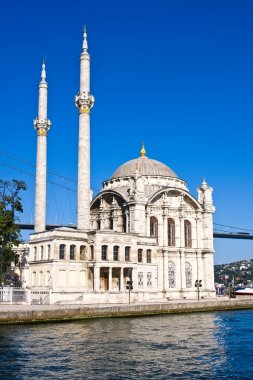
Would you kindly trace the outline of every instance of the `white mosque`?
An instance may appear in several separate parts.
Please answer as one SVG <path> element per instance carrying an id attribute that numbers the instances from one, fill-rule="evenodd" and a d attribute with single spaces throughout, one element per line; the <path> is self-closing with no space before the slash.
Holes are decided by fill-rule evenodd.
<path id="1" fill-rule="evenodd" d="M 82 52 L 80 58 L 80 90 L 75 98 L 75 104 L 79 112 L 78 183 L 77 228 L 61 227 L 46 232 L 46 199 L 47 135 L 51 125 L 47 115 L 47 87 L 45 66 L 43 62 L 39 93 L 38 118 L 33 122 L 37 134 L 36 189 L 35 204 L 35 229 L 27 245 L 29 249 L 29 261 L 26 257 L 22 276 L 23 286 L 30 290 L 31 303 L 37 302 L 44 294 L 49 303 L 128 303 L 129 291 L 126 285 L 132 285 L 131 302 L 150 302 L 177 299 L 197 299 L 196 283 L 201 281 L 200 295 L 203 299 L 215 296 L 213 262 L 213 214 L 212 189 L 204 180 L 198 190 L 198 200 L 189 193 L 185 181 L 178 178 L 174 171 L 164 164 L 147 156 L 143 145 L 140 156 L 121 165 L 103 185 L 101 192 L 91 200 L 90 181 L 90 112 L 94 104 L 94 98 L 90 92 L 90 57 L 88 51 L 86 30 L 84 31 Z"/>

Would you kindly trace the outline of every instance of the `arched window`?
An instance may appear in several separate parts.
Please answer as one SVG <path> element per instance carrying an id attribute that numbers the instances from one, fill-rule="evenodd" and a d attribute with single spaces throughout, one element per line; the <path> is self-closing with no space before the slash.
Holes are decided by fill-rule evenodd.
<path id="1" fill-rule="evenodd" d="M 130 247 L 126 246 L 128 247 L 125 247 L 125 261 L 130 261 Z"/>
<path id="2" fill-rule="evenodd" d="M 192 288 L 192 267 L 190 263 L 189 262 L 185 262 L 185 274 L 186 284 L 186 288 Z"/>
<path id="3" fill-rule="evenodd" d="M 70 260 L 75 260 L 76 258 L 76 246 L 74 245 L 70 245 Z"/>
<path id="4" fill-rule="evenodd" d="M 143 261 L 143 250 L 142 249 L 138 249 L 138 262 L 142 263 L 141 262 Z"/>
<path id="5" fill-rule="evenodd" d="M 41 260 L 43 260 L 44 256 L 43 258 L 44 248 L 43 246 L 40 247 L 41 255 Z"/>
<path id="6" fill-rule="evenodd" d="M 146 259 L 147 263 L 151 263 L 151 250 L 149 249 L 148 248 L 147 253 Z"/>
<path id="7" fill-rule="evenodd" d="M 152 216 L 150 218 L 150 237 L 155 237 L 157 240 L 158 236 L 158 221 L 156 217 Z"/>
<path id="8" fill-rule="evenodd" d="M 37 259 L 37 247 L 34 247 L 34 261 L 38 260 Z"/>
<path id="9" fill-rule="evenodd" d="M 107 247 L 108 249 L 107 245 L 102 245 L 101 254 L 101 259 L 103 260 L 107 260 Z"/>
<path id="10" fill-rule="evenodd" d="M 114 261 L 118 261 L 119 259 L 119 246 L 114 246 L 113 249 L 113 259 Z"/>
<path id="11" fill-rule="evenodd" d="M 109 219 L 109 229 L 112 230 L 113 230 L 113 219 L 111 216 Z"/>
<path id="12" fill-rule="evenodd" d="M 80 260 L 85 260 L 86 259 L 85 255 L 86 257 L 86 246 L 85 245 L 81 245 L 80 248 Z"/>
<path id="13" fill-rule="evenodd" d="M 190 248 L 192 247 L 192 238 L 191 223 L 187 220 L 185 220 L 184 222 L 184 226 L 185 242 L 185 247 Z"/>
<path id="14" fill-rule="evenodd" d="M 168 221 L 168 246 L 175 246 L 175 223 L 173 219 L 169 218 Z"/>
<path id="15" fill-rule="evenodd" d="M 49 244 L 47 247 L 47 259 L 49 260 L 51 257 L 51 247 Z"/>
<path id="16" fill-rule="evenodd" d="M 65 259 L 65 250 L 66 246 L 64 244 L 60 244 L 59 249 L 59 259 Z"/>
<path id="17" fill-rule="evenodd" d="M 170 261 L 168 263 L 168 282 L 169 288 L 175 288 L 176 286 L 176 267 L 174 262 Z"/>

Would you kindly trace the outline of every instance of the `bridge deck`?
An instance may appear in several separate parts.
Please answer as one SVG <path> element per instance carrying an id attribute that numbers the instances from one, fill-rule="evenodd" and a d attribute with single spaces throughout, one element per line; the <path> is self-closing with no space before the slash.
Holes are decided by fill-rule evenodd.
<path id="1" fill-rule="evenodd" d="M 221 238 L 232 239 L 236 239 L 253 240 L 253 234 L 245 233 L 239 233 L 241 232 L 235 233 L 215 232 L 213 234 L 214 239 L 215 238 Z M 74 225 L 69 225 L 65 226 L 61 225 L 46 225 L 46 230 L 51 230 L 55 228 L 63 227 L 67 227 L 71 228 L 76 229 L 76 226 Z M 21 230 L 34 230 L 34 225 L 32 224 L 18 224 Z"/>

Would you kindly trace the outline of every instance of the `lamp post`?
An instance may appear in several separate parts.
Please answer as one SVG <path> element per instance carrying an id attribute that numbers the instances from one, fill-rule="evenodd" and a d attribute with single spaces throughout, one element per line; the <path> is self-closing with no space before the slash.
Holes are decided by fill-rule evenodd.
<path id="1" fill-rule="evenodd" d="M 131 280 L 127 281 L 127 284 L 126 289 L 129 290 L 129 305 L 130 303 L 130 294 L 132 289 L 133 291 L 133 282 L 134 281 Z"/>
<path id="2" fill-rule="evenodd" d="M 198 288 L 202 287 L 202 280 L 196 280 L 195 283 L 195 287 L 197 288 L 198 300 L 199 302 L 200 289 Z"/>

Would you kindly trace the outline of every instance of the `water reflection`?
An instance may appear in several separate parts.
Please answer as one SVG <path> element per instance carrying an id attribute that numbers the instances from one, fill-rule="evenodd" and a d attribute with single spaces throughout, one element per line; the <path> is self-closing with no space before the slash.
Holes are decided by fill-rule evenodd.
<path id="1" fill-rule="evenodd" d="M 120 379 L 246 379 L 252 378 L 253 372 L 251 366 L 253 329 L 249 323 L 253 315 L 251 311 L 244 312 L 206 313 L 139 318 L 98 319 L 72 323 L 53 324 L 22 326 L 0 326 L 0 348 L 1 370 L 0 378 L 11 379 Z M 250 363 L 244 362 L 245 356 L 242 359 L 242 351 Z"/>

